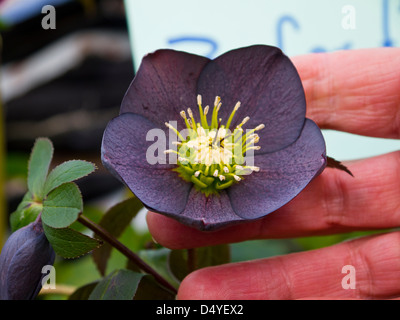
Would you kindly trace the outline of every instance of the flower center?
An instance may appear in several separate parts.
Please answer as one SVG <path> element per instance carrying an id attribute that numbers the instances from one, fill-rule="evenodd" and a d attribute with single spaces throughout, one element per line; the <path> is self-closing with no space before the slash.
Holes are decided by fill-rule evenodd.
<path id="1" fill-rule="evenodd" d="M 259 140 L 259 135 L 255 132 L 264 128 L 263 123 L 253 129 L 244 131 L 243 126 L 249 119 L 249 117 L 245 117 L 240 124 L 235 127 L 233 131 L 229 130 L 236 111 L 241 107 L 240 101 L 236 103 L 231 114 L 224 124 L 222 124 L 222 119 L 217 116 L 222 104 L 219 96 L 215 98 L 214 105 L 211 116 L 211 124 L 206 117 L 211 109 L 207 105 L 203 111 L 201 95 L 198 95 L 197 100 L 199 111 L 200 121 L 196 123 L 191 108 L 187 109 L 188 117 L 185 111 L 181 111 L 180 114 L 186 124 L 186 128 L 179 133 L 170 123 L 165 123 L 168 128 L 174 131 L 180 139 L 173 144 L 177 146 L 177 150 L 170 149 L 165 151 L 165 153 L 175 153 L 178 157 L 178 167 L 175 169 L 184 180 L 194 183 L 197 189 L 208 195 L 212 193 L 216 193 L 220 190 L 225 189 L 242 180 L 244 176 L 260 170 L 260 168 L 248 163 L 253 161 L 254 150 L 259 150 L 261 146 L 254 146 Z"/>

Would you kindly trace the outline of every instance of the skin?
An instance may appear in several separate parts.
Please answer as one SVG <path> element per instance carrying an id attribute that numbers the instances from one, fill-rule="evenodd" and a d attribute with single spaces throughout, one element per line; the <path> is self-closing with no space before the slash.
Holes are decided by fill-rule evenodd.
<path id="1" fill-rule="evenodd" d="M 182 281 L 177 299 L 391 299 L 400 297 L 400 231 L 394 231 L 340 243 L 330 247 L 269 258 L 201 269 L 190 274 Z M 178 249 L 237 242 L 253 239 L 284 238 L 331 234 L 359 230 L 368 230 L 400 227 L 400 151 L 375 157 L 344 163 L 354 174 L 354 178 L 339 170 L 328 168 L 308 185 L 302 193 L 288 204 L 270 215 L 258 220 L 212 232 L 202 232 L 183 225 L 162 215 L 150 212 L 147 217 L 149 229 L 156 241 L 169 248 Z M 300 56 L 292 59 L 302 79 L 307 99 L 307 117 L 312 119 L 323 129 L 333 129 L 368 136 L 387 138 L 400 138 L 400 48 L 377 48 Z M 354 265 L 356 272 L 356 290 L 344 290 L 340 284 L 345 274 L 341 273 L 343 265 Z"/>

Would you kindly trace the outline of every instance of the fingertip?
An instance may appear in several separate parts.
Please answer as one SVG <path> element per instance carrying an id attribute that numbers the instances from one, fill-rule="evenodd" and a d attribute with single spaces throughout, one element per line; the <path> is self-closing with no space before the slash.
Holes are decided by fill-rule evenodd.
<path id="1" fill-rule="evenodd" d="M 217 288 L 220 287 L 218 278 L 214 276 L 212 272 L 210 274 L 209 269 L 213 268 L 205 268 L 193 272 L 184 278 L 180 285 L 178 292 L 177 299 L 180 300 L 203 300 L 220 299 L 216 291 Z"/>
<path id="2" fill-rule="evenodd" d="M 172 249 L 176 249 L 171 243 L 170 239 L 169 234 L 175 234 L 175 228 L 173 223 L 170 218 L 164 216 L 154 212 L 148 211 L 146 218 L 147 223 L 149 231 L 156 242 L 164 246 Z"/>
<path id="3" fill-rule="evenodd" d="M 184 225 L 177 221 L 164 215 L 148 211 L 147 222 L 149 230 L 155 241 L 168 248 L 173 249 L 182 249 L 195 248 L 212 245 L 216 245 L 235 242 L 243 241 L 254 238 L 254 234 L 258 229 L 256 226 L 258 222 L 234 225 L 212 231 L 201 231 L 192 227 Z"/>
<path id="4" fill-rule="evenodd" d="M 173 219 L 160 214 L 149 211 L 146 218 L 149 230 L 154 240 L 163 246 L 172 249 L 178 249 L 189 248 L 197 242 L 188 241 L 188 239 L 193 239 L 193 235 L 194 236 L 201 232 L 190 227 L 184 225 Z"/>

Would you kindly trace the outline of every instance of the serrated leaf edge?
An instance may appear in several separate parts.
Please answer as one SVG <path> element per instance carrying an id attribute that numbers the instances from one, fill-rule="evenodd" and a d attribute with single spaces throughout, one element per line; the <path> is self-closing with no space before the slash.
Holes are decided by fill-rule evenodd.
<path id="1" fill-rule="evenodd" d="M 51 244 L 52 244 L 48 237 L 48 236 L 45 230 L 46 226 L 48 228 L 61 230 L 62 229 L 68 229 L 82 236 L 95 241 L 97 244 L 96 246 L 89 250 L 83 252 L 82 254 L 71 257 L 68 257 L 60 254 L 56 252 L 57 254 L 65 259 L 70 260 L 79 258 L 83 256 L 96 249 L 100 248 L 103 244 L 104 243 L 103 240 L 98 239 L 94 238 L 88 236 L 69 227 L 63 228 L 54 228 L 42 222 L 42 223 L 44 227 L 44 232 L 46 237 L 50 243 Z"/>
<path id="2" fill-rule="evenodd" d="M 29 179 L 31 172 L 31 164 L 33 153 L 38 141 L 43 140 L 45 140 L 49 142 L 51 147 L 51 155 L 49 165 L 46 176 L 43 186 L 44 187 L 45 182 L 47 179 L 48 173 L 54 154 L 54 146 L 51 140 L 47 137 L 39 137 L 37 138 L 36 138 L 31 150 L 27 164 L 27 184 L 28 190 L 32 193 L 33 197 L 38 196 L 40 195 L 37 195 L 33 194 L 32 190 L 29 190 Z"/>
<path id="3" fill-rule="evenodd" d="M 92 165 L 93 166 L 93 170 L 92 171 L 73 180 L 65 182 L 56 187 L 45 192 L 45 197 L 51 192 L 62 185 L 66 183 L 71 183 L 77 180 L 85 177 L 91 174 L 97 170 L 98 168 L 95 164 L 91 162 L 86 160 L 76 159 L 70 159 L 72 160 L 65 161 L 59 164 L 50 171 L 47 176 L 44 185 L 44 192 L 46 189 L 46 184 L 50 175 L 55 169 L 64 164 L 67 163 L 75 161 L 78 161 L 88 163 Z"/>

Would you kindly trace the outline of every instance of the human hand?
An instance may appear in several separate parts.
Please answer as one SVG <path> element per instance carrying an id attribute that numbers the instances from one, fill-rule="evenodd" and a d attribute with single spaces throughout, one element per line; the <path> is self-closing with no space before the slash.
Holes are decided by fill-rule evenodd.
<path id="1" fill-rule="evenodd" d="M 225 265 L 198 270 L 186 277 L 179 288 L 178 299 L 273 299 L 334 298 L 394 298 L 400 296 L 400 231 L 366 237 L 315 250 L 258 260 Z M 400 151 L 371 158 L 344 163 L 352 172 L 355 178 L 338 170 L 328 168 L 308 185 L 302 193 L 284 207 L 261 219 L 212 232 L 202 232 L 183 225 L 162 215 L 150 212 L 147 218 L 149 229 L 155 239 L 164 246 L 176 249 L 189 248 L 256 239 L 301 237 L 355 231 L 398 227 L 400 223 Z M 368 136 L 387 138 L 400 138 L 400 48 L 378 48 L 300 56 L 292 59 L 302 79 L 307 101 L 307 117 L 315 121 L 323 129 L 333 129 Z M 356 271 L 356 289 L 344 290 L 341 284 L 344 276 L 341 268 L 346 265 L 353 265 Z"/>

